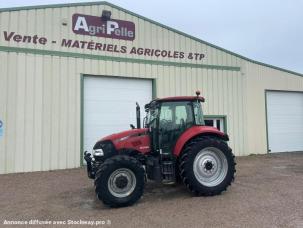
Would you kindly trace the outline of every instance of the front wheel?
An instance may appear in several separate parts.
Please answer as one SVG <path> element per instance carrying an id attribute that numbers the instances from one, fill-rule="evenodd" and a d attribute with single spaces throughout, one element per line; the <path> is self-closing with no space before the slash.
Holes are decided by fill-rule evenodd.
<path id="1" fill-rule="evenodd" d="M 95 182 L 95 190 L 98 197 L 105 204 L 112 207 L 119 207 L 128 206 L 134 204 L 138 200 L 139 200 L 143 193 L 145 181 L 144 180 L 144 169 L 139 161 L 138 162 L 135 158 L 123 155 L 118 155 L 108 159 L 102 164 L 100 168 L 97 172 Z"/>
<path id="2" fill-rule="evenodd" d="M 183 151 L 181 156 L 179 165 L 180 175 L 184 184 L 186 185 L 188 189 L 196 195 L 211 196 L 220 194 L 223 190 L 224 192 L 234 179 L 235 167 L 236 164 L 231 150 L 228 146 L 227 143 L 219 139 L 212 137 L 201 137 L 194 140 L 187 145 Z"/>

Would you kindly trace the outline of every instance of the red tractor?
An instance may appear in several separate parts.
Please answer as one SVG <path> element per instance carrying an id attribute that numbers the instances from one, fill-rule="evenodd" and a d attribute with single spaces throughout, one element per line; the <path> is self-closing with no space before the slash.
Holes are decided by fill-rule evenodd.
<path id="1" fill-rule="evenodd" d="M 140 128 L 140 108 L 138 104 L 136 108 L 137 118 L 137 128 L 131 125 L 132 129 L 104 137 L 94 145 L 92 154 L 85 151 L 84 156 L 87 163 L 87 170 L 89 178 L 94 179 L 96 195 L 103 203 L 112 207 L 119 207 L 132 205 L 142 196 L 146 178 L 168 184 L 175 183 L 179 180 L 183 182 L 190 192 L 199 196 L 213 196 L 225 191 L 234 179 L 235 163 L 234 156 L 226 141 L 230 140 L 227 135 L 213 127 L 205 126 L 201 105 L 204 100 L 197 91 L 197 96 L 169 97 L 160 99 L 156 99 L 145 105 L 146 116 L 143 122 L 144 128 Z"/>

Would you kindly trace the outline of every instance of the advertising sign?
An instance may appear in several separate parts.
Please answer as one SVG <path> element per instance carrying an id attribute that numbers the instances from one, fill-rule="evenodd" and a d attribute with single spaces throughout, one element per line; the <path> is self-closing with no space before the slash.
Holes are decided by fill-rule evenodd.
<path id="1" fill-rule="evenodd" d="M 135 24 L 130 21 L 116 20 L 112 19 L 108 20 L 103 20 L 102 17 L 80 14 L 74 14 L 72 18 L 72 24 L 73 32 L 77 34 L 83 35 L 87 35 L 101 37 L 118 39 L 127 40 L 131 41 L 135 39 Z"/>

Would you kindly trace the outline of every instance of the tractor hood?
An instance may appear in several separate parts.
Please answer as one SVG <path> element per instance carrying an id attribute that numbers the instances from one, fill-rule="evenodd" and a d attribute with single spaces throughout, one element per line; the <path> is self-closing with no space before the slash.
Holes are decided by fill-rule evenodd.
<path id="1" fill-rule="evenodd" d="M 113 142 L 117 140 L 122 139 L 129 136 L 133 136 L 141 134 L 144 134 L 148 132 L 148 128 L 141 128 L 139 129 L 133 129 L 125 131 L 120 132 L 118 133 L 112 134 L 101 139 L 98 141 L 104 141 L 109 140 Z"/>

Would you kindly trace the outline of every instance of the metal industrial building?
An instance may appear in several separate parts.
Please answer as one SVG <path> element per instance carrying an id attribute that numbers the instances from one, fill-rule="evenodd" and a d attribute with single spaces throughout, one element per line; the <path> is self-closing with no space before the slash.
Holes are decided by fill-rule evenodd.
<path id="1" fill-rule="evenodd" d="M 61 169 L 79 167 L 82 163 L 82 151 L 91 149 L 93 143 L 99 138 L 110 133 L 129 128 L 129 123 L 135 123 L 135 101 L 139 102 L 142 108 L 151 98 L 180 95 L 192 95 L 199 88 L 206 100 L 203 106 L 207 124 L 215 126 L 230 135 L 230 145 L 236 155 L 263 154 L 271 152 L 303 151 L 303 75 L 255 61 L 231 52 L 106 2 L 95 2 L 0 9 L 0 173 L 22 172 Z"/>

